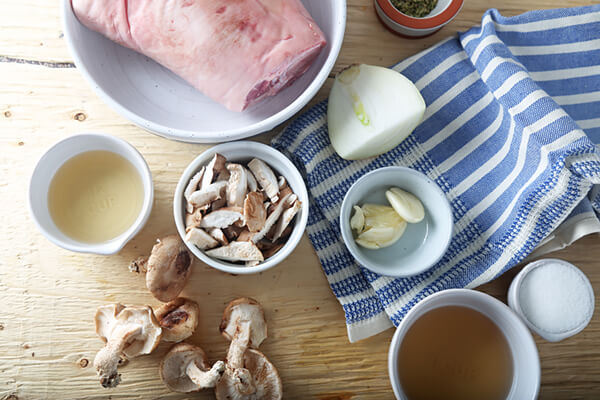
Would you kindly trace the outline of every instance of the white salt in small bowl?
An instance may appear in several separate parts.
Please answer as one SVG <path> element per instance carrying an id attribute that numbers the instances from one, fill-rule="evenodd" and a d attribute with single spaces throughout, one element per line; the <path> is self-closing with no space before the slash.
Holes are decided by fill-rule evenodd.
<path id="1" fill-rule="evenodd" d="M 515 277 L 509 289 L 508 296 L 508 304 L 522 319 L 530 329 L 546 340 L 552 342 L 558 342 L 576 334 L 583 330 L 591 320 L 594 310 L 594 293 L 591 283 L 582 271 L 572 264 L 560 259 L 542 259 L 529 264 Z"/>

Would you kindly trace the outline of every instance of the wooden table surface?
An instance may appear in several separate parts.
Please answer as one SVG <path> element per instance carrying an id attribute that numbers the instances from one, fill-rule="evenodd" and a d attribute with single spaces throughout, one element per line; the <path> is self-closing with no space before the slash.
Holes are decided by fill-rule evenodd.
<path id="1" fill-rule="evenodd" d="M 97 306 L 113 302 L 159 305 L 146 289 L 143 278 L 127 270 L 128 261 L 150 250 L 155 238 L 176 231 L 171 214 L 173 189 L 183 168 L 208 146 L 179 143 L 162 139 L 135 126 L 103 104 L 74 67 L 61 32 L 58 0 L 0 0 L 0 241 L 0 399 L 140 399 L 159 398 L 180 399 L 192 397 L 168 392 L 158 377 L 158 363 L 169 347 L 162 343 L 152 355 L 133 360 L 120 369 L 123 383 L 114 390 L 102 389 L 90 363 L 102 343 L 95 334 L 92 319 Z M 283 380 L 286 399 L 393 399 L 385 363 L 392 330 L 354 344 L 348 342 L 342 309 L 332 293 L 307 237 L 283 264 L 261 275 L 231 276 L 215 271 L 197 261 L 184 294 L 200 302 L 201 325 L 190 341 L 203 347 L 212 361 L 223 357 L 228 344 L 217 332 L 224 304 L 238 296 L 252 296 L 265 306 L 271 336 L 261 347 L 277 367 Z M 137 147 L 149 163 L 155 182 L 155 204 L 149 221 L 141 233 L 117 255 L 106 257 L 76 254 L 55 247 L 38 232 L 29 215 L 26 198 L 29 177 L 39 156 L 53 143 L 69 135 L 86 131 L 106 132 L 124 138 Z M 376 19 L 371 0 L 348 0 L 348 21 L 344 43 L 335 71 L 355 62 L 388 66 L 480 21 L 483 11 L 493 6 L 506 15 L 515 15 L 532 9 L 584 5 L 584 0 L 466 0 L 462 11 L 451 24 L 429 38 L 407 40 L 391 34 Z M 597 312 L 590 325 L 580 335 L 552 345 L 536 337 L 543 370 L 540 399 L 600 398 L 600 317 Z M 596 235 L 585 238 L 555 255 L 579 265 L 600 294 L 600 239 Z M 505 301 L 507 288 L 517 269 L 480 289 Z M 325 98 L 331 85 L 331 77 L 314 101 Z M 211 391 L 193 395 L 197 398 L 212 398 Z M 257 139 L 267 141 L 273 132 Z"/>

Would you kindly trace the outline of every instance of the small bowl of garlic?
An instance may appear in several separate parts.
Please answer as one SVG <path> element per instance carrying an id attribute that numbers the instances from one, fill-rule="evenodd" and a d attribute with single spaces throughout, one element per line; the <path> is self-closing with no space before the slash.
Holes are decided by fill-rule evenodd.
<path id="1" fill-rule="evenodd" d="M 436 264 L 446 252 L 452 236 L 453 228 L 452 210 L 444 192 L 427 176 L 413 169 L 395 166 L 377 169 L 366 174 L 357 180 L 346 193 L 341 207 L 340 218 L 340 228 L 345 245 L 359 264 L 378 274 L 397 277 L 408 277 L 424 272 Z"/>

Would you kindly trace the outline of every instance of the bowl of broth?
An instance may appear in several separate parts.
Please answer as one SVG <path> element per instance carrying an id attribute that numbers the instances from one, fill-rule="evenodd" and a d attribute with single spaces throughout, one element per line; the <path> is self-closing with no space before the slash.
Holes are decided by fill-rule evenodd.
<path id="1" fill-rule="evenodd" d="M 40 230 L 51 242 L 68 250 L 79 252 L 101 254 L 115 254 L 143 227 L 150 214 L 153 200 L 153 185 L 150 171 L 142 155 L 126 141 L 110 135 L 91 133 L 72 136 L 55 144 L 41 157 L 31 177 L 29 191 L 29 203 L 32 217 Z"/>
<path id="2" fill-rule="evenodd" d="M 528 329 L 509 307 L 489 295 L 469 289 L 450 289 L 433 294 L 420 302 L 407 314 L 398 327 L 391 342 L 388 358 L 388 369 L 393 390 L 396 398 L 406 400 L 418 400 L 422 399 L 469 400 L 473 399 L 500 400 L 511 399 L 520 400 L 537 399 L 541 375 L 539 357 L 535 343 Z"/>

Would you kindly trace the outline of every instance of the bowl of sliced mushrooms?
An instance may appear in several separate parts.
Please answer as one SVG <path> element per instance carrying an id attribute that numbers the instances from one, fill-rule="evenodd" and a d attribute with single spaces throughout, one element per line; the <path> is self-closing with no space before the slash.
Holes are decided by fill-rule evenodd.
<path id="1" fill-rule="evenodd" d="M 174 216 L 178 232 L 188 248 L 197 258 L 216 269 L 233 274 L 249 274 L 264 271 L 278 264 L 292 252 L 302 237 L 308 218 L 308 194 L 302 177 L 291 161 L 278 151 L 269 146 L 257 142 L 240 141 L 216 145 L 201 154 L 191 162 L 182 175 L 175 191 L 174 202 Z"/>

